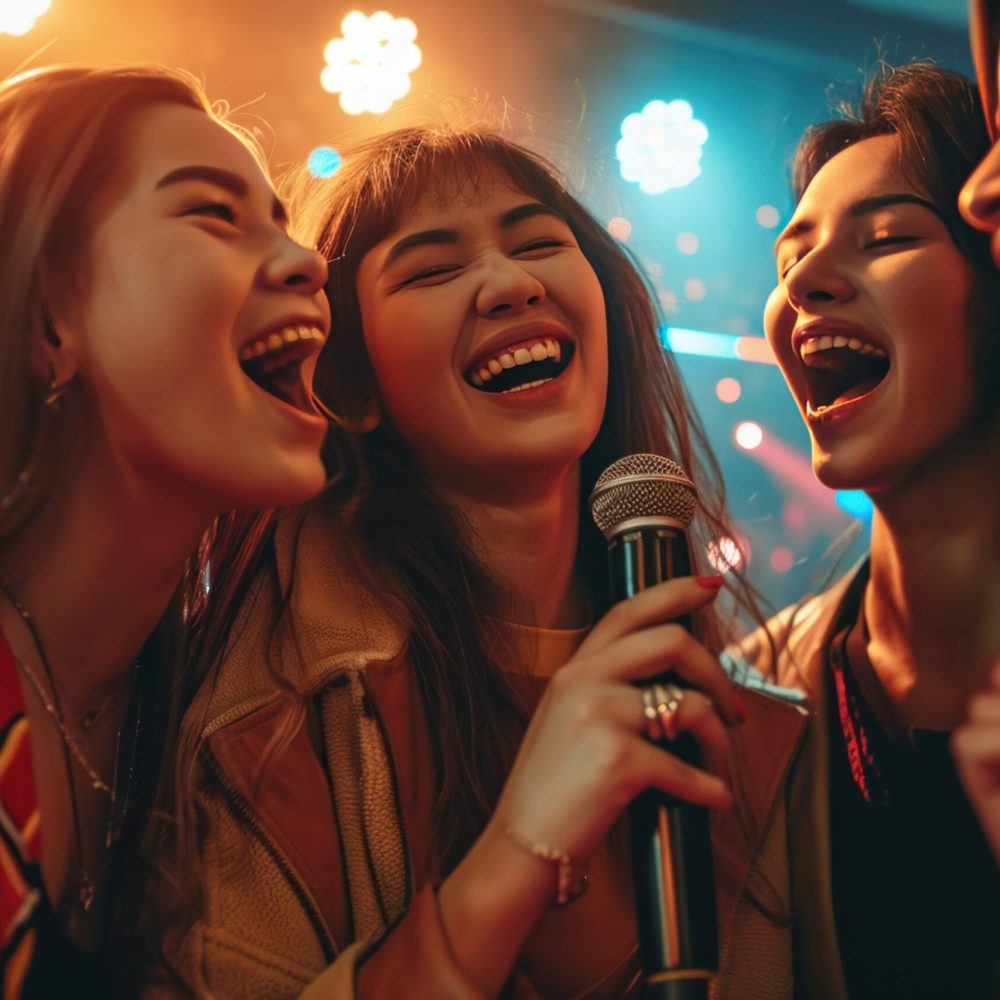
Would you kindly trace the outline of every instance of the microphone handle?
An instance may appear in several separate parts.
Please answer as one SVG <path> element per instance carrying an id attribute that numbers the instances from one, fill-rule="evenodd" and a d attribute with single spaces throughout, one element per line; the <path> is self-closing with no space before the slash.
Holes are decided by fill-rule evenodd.
<path id="1" fill-rule="evenodd" d="M 629 808 L 630 845 L 641 963 L 647 1000 L 707 1000 L 709 983 L 718 966 L 717 922 L 708 810 L 652 789 L 641 794 Z M 624 600 L 661 581 L 691 574 L 691 559 L 684 530 L 651 525 L 620 533 L 608 543 L 613 601 Z M 689 763 L 700 767 L 700 753 L 695 739 L 684 732 L 675 741 L 660 741 L 659 746 Z M 689 615 L 677 620 L 690 631 Z M 673 674 L 665 674 L 657 680 L 674 680 Z"/>

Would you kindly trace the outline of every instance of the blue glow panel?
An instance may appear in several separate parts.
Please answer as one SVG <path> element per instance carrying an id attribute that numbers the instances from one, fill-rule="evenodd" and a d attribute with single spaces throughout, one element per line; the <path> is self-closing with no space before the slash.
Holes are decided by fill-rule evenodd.
<path id="1" fill-rule="evenodd" d="M 661 344 L 672 352 L 729 359 L 739 359 L 737 344 L 740 338 L 727 334 L 702 331 L 667 326 L 660 329 Z"/>
<path id="2" fill-rule="evenodd" d="M 308 170 L 315 176 L 321 178 L 331 177 L 337 170 L 341 163 L 341 156 L 336 150 L 328 146 L 322 146 L 314 149 L 309 155 L 307 162 Z"/>
<path id="3" fill-rule="evenodd" d="M 866 524 L 870 524 L 873 513 L 873 506 L 871 500 L 862 490 L 840 490 L 835 493 L 836 503 L 849 515 Z"/>

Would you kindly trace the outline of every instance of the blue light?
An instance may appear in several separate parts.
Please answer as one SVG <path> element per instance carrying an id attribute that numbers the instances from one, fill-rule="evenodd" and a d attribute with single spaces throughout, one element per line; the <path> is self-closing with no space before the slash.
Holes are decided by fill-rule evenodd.
<path id="1" fill-rule="evenodd" d="M 616 155 L 620 162 L 621 175 L 625 180 L 637 183 L 642 191 L 649 194 L 659 194 L 669 189 L 682 187 L 692 182 L 701 172 L 700 160 L 703 146 L 709 137 L 705 124 L 694 118 L 692 106 L 684 100 L 670 101 L 654 100 L 647 103 L 640 112 L 628 115 L 621 123 L 621 137 L 616 146 Z"/>
<path id="2" fill-rule="evenodd" d="M 342 159 L 340 154 L 330 146 L 321 146 L 314 149 L 309 155 L 307 162 L 308 169 L 316 178 L 330 178 L 339 168 Z"/>
<path id="3" fill-rule="evenodd" d="M 836 503 L 849 515 L 866 524 L 872 523 L 873 507 L 871 500 L 862 490 L 840 490 L 835 493 Z"/>
<path id="4" fill-rule="evenodd" d="M 668 326 L 661 328 L 660 335 L 663 346 L 675 353 L 679 353 L 730 359 L 740 359 L 736 348 L 740 338 L 729 334 L 708 332 Z"/>

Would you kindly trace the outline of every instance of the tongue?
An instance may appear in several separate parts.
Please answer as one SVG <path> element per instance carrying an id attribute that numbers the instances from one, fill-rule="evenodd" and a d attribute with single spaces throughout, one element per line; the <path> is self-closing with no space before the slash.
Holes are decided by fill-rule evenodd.
<path id="1" fill-rule="evenodd" d="M 833 401 L 833 405 L 844 403 L 861 397 L 874 389 L 881 382 L 881 378 L 870 378 L 850 387 L 846 390 Z"/>

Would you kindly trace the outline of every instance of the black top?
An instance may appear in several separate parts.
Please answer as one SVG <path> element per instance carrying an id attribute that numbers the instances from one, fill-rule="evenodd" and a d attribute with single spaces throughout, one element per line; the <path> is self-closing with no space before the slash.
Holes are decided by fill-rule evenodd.
<path id="1" fill-rule="evenodd" d="M 34 915 L 33 924 L 36 935 L 34 957 L 21 994 L 22 1000 L 52 1000 L 63 997 L 75 1000 L 110 1000 L 114 995 L 114 988 L 110 973 L 110 965 L 104 953 L 92 955 L 79 950 L 64 933 L 47 898 L 43 898 Z"/>
<path id="2" fill-rule="evenodd" d="M 848 991 L 852 1000 L 931 997 L 952 1000 L 996 1000 L 1000 995 L 1000 872 L 957 777 L 948 746 L 949 733 L 899 727 L 869 660 L 862 598 L 868 574 L 867 567 L 855 579 L 845 597 L 828 647 L 827 694 L 829 701 L 832 884 L 837 935 Z"/>

